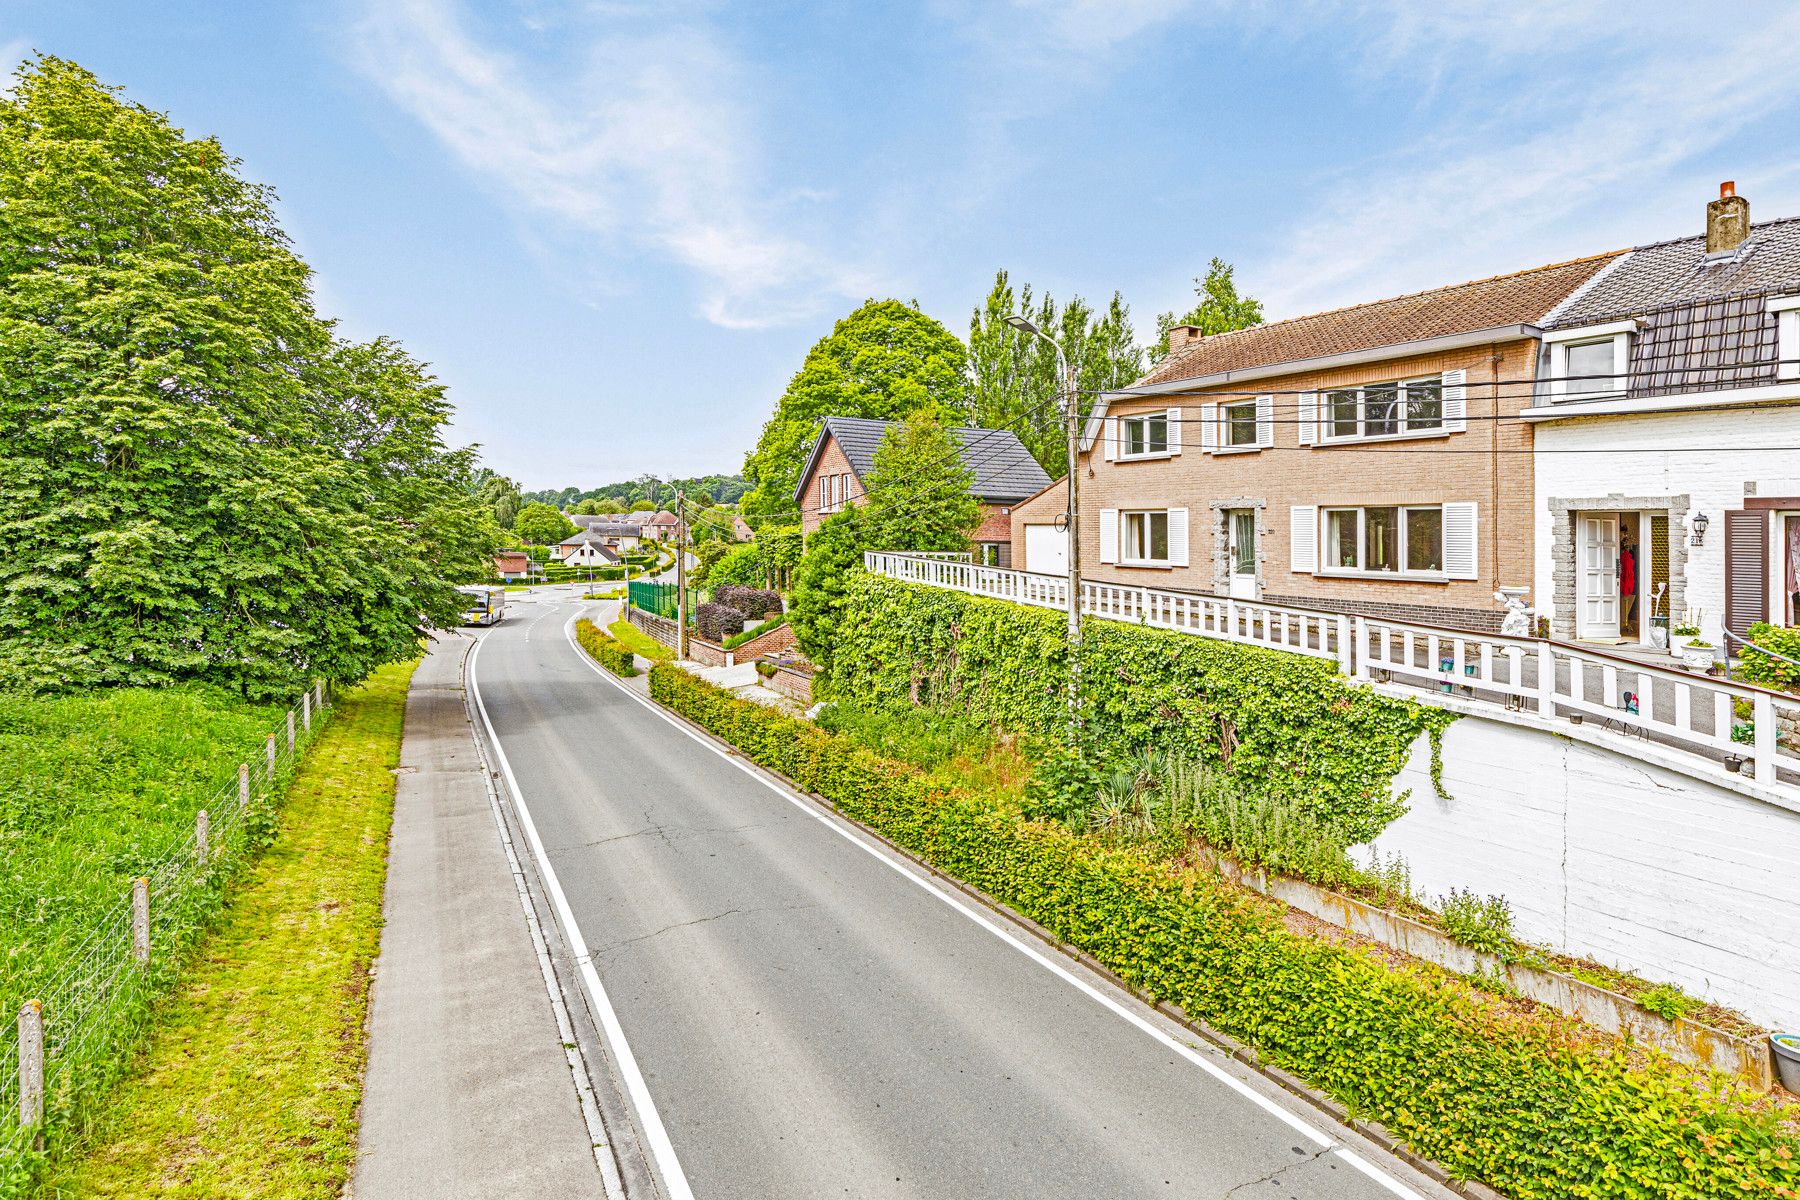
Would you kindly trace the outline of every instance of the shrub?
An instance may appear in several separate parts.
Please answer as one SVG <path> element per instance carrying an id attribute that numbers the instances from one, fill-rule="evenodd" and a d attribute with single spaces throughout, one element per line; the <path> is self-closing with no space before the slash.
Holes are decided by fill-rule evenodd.
<path id="1" fill-rule="evenodd" d="M 1639 994 L 1635 1001 L 1645 1009 L 1671 1021 L 1689 1014 L 1702 1006 L 1702 1001 L 1689 995 L 1673 984 L 1661 983 Z"/>
<path id="2" fill-rule="evenodd" d="M 992 732 L 986 723 L 963 711 L 906 706 L 876 709 L 862 706 L 850 701 L 836 701 L 821 710 L 816 723 L 879 754 L 925 768 L 935 767 L 963 754 L 978 754 L 993 744 Z"/>
<path id="3" fill-rule="evenodd" d="M 1103 845 L 1031 820 L 991 797 L 950 788 L 818 727 L 735 697 L 678 668 L 658 665 L 649 677 L 653 697 L 950 874 L 1042 924 L 1055 936 L 1090 953 L 1133 986 L 1258 1047 L 1263 1060 L 1292 1070 L 1461 1178 L 1480 1178 L 1519 1200 L 1651 1200 L 1734 1195 L 1791 1195 L 1800 1184 L 1800 1144 L 1781 1124 L 1783 1112 L 1738 1083 L 1682 1067 L 1651 1051 L 1583 1033 L 1562 1018 L 1512 1006 L 1434 971 L 1393 969 L 1355 948 L 1289 934 L 1270 905 L 1218 884 L 1207 872 L 1158 865 L 1138 850 Z"/>
<path id="4" fill-rule="evenodd" d="M 1439 923 L 1443 930 L 1458 941 L 1476 950 L 1496 955 L 1509 962 L 1517 955 L 1517 948 L 1513 939 L 1511 906 L 1504 897 L 1495 895 L 1480 898 L 1474 891 L 1452 888 L 1448 896 L 1441 897 L 1438 912 Z"/>
<path id="5" fill-rule="evenodd" d="M 741 612 L 747 619 L 760 621 L 772 613 L 782 613 L 782 596 L 776 591 L 758 588 L 724 585 L 713 588 L 712 598 L 715 603 L 727 605 Z"/>
<path id="6" fill-rule="evenodd" d="M 775 663 L 759 660 L 755 664 L 755 668 L 758 674 L 764 678 L 773 678 L 777 672 L 777 667 Z"/>
<path id="7" fill-rule="evenodd" d="M 701 582 L 716 589 L 723 586 L 762 587 L 768 580 L 768 570 L 758 543 L 751 542 L 732 546 L 715 562 L 711 564 Z"/>
<path id="8" fill-rule="evenodd" d="M 695 616 L 695 624 L 702 638 L 719 643 L 742 630 L 744 622 L 744 615 L 737 609 L 725 604 L 707 603 L 698 606 Z"/>
<path id="9" fill-rule="evenodd" d="M 602 631 L 590 621 L 584 618 L 577 621 L 576 628 L 577 642 L 603 667 L 617 675 L 628 677 L 637 675 L 633 652 Z"/>
<path id="10" fill-rule="evenodd" d="M 1747 647 L 1740 647 L 1741 661 L 1736 674 L 1741 680 L 1791 692 L 1800 691 L 1800 667 Z M 1751 644 L 1800 662 L 1800 628 L 1783 628 L 1764 623 L 1755 623 L 1747 630 Z"/>

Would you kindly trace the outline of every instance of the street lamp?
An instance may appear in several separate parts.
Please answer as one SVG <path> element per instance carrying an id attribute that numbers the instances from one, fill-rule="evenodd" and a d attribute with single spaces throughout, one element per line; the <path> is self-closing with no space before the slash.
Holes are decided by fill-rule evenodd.
<path id="1" fill-rule="evenodd" d="M 1080 619 L 1080 549 L 1078 459 L 1081 429 L 1074 374 L 1060 345 L 1023 316 L 1014 314 L 1004 317 L 1004 323 L 1011 328 L 1048 343 L 1056 355 L 1063 385 L 1063 403 L 1067 450 L 1066 494 L 1067 512 L 1067 641 L 1069 653 L 1070 731 L 1072 745 L 1079 728 L 1079 649 L 1081 640 Z"/>

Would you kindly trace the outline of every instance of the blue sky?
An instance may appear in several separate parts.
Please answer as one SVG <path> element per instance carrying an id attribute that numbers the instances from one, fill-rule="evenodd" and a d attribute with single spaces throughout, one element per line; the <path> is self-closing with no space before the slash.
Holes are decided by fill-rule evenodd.
<path id="1" fill-rule="evenodd" d="M 457 435 L 527 487 L 598 484 L 639 474 L 733 472 L 809 345 L 866 296 L 913 298 L 960 335 L 998 267 L 1058 296 L 1125 294 L 1142 332 L 1160 310 L 1180 307 L 1213 254 L 1237 264 L 1240 283 L 1282 317 L 1694 232 L 1720 179 L 1735 179 L 1758 219 L 1800 213 L 1800 6 L 1749 3 L 1723 21 L 1702 5 L 1291 0 L 1280 4 L 1123 0 L 796 4 L 609 0 L 168 0 L 10 0 L 0 12 L 0 53 L 13 62 L 33 48 L 75 59 L 194 133 L 214 134 L 281 197 L 282 221 L 315 270 L 320 307 L 353 336 L 393 335 L 434 366 L 458 404 Z"/>

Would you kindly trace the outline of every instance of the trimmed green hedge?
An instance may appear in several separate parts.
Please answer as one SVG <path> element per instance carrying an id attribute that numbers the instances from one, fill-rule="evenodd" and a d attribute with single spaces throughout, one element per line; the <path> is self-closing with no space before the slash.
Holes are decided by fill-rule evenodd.
<path id="1" fill-rule="evenodd" d="M 735 697 L 678 668 L 660 665 L 650 671 L 651 696 L 890 838 L 1090 953 L 1131 984 L 1252 1045 L 1268 1060 L 1309 1080 L 1460 1177 L 1484 1180 L 1519 1200 L 1679 1200 L 1800 1195 L 1800 1146 L 1762 1099 L 1722 1075 L 1708 1078 L 1647 1051 L 1633 1052 L 1558 1016 L 1509 1004 L 1431 969 L 1392 969 L 1370 954 L 1287 932 L 1274 905 L 1231 889 L 1206 872 L 1157 864 L 1135 851 L 1102 847 L 1053 825 L 1028 822 L 997 798 L 948 789 L 816 726 Z"/>
<path id="2" fill-rule="evenodd" d="M 626 677 L 634 676 L 639 673 L 635 667 L 634 652 L 583 617 L 576 623 L 576 637 L 582 648 L 604 667 L 615 674 Z"/>
<path id="3" fill-rule="evenodd" d="M 1349 685 L 1328 660 L 1091 617 L 1084 622 L 1081 666 L 1088 745 L 1185 750 L 1225 767 L 1246 793 L 1299 796 L 1313 813 L 1346 829 L 1356 842 L 1370 839 L 1405 810 L 1390 786 L 1420 734 L 1439 735 L 1455 714 Z M 1065 617 L 1060 613 L 857 572 L 849 586 L 832 660 L 830 688 L 867 704 L 906 702 L 912 695 L 965 707 L 1009 729 L 1059 739 L 1067 723 Z"/>

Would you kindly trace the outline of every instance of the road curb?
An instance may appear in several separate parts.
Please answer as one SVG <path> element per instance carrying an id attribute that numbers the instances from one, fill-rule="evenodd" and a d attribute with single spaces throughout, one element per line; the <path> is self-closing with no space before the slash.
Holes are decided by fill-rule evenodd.
<path id="1" fill-rule="evenodd" d="M 1440 1164 L 1410 1149 L 1380 1123 L 1354 1117 L 1345 1105 L 1282 1068 L 1263 1062 L 1255 1048 L 1186 1013 L 1178 1006 L 1154 998 L 1116 974 L 1087 951 L 1059 939 L 1045 927 L 950 874 L 843 811 L 823 795 L 805 789 L 780 772 L 755 762 L 733 745 L 652 697 L 651 701 L 662 712 L 724 750 L 730 756 L 815 803 L 862 834 L 1047 947 L 1075 961 L 1114 986 L 1225 1053 L 1259 1075 L 1406 1164 L 1446 1190 L 1473 1200 L 1509 1200 L 1505 1195 L 1476 1180 L 1457 1180 Z"/>

